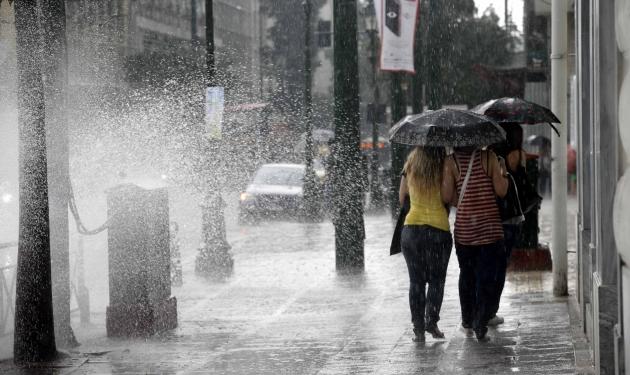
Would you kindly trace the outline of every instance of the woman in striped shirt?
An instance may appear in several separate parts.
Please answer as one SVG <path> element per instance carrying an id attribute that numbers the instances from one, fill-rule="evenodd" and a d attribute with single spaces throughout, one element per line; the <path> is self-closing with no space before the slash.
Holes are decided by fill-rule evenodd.
<path id="1" fill-rule="evenodd" d="M 486 335 L 490 306 L 496 285 L 496 264 L 499 254 L 503 249 L 503 230 L 495 196 L 504 197 L 507 191 L 508 185 L 505 165 L 499 161 L 494 153 L 476 148 L 456 148 L 454 154 L 445 161 L 443 198 L 448 198 L 457 209 L 454 232 L 456 252 L 460 268 L 459 291 L 462 316 L 462 327 L 469 336 L 473 330 L 478 340 L 487 340 Z M 454 194 L 448 195 L 448 191 L 454 191 Z"/>

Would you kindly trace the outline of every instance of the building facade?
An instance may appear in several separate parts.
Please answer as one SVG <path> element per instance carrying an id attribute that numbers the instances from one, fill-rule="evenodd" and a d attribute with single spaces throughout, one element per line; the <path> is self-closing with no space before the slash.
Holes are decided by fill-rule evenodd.
<path id="1" fill-rule="evenodd" d="M 157 83 L 196 69 L 203 73 L 205 59 L 205 0 L 180 1 L 176 0 L 115 0 L 107 1 L 85 0 L 72 0 L 67 2 L 70 86 L 102 86 L 119 87 L 136 86 L 140 83 Z M 260 5 L 258 0 L 214 0 L 215 39 L 217 70 L 226 86 L 234 88 L 238 95 L 228 96 L 237 103 L 246 103 L 260 100 L 261 93 L 260 60 L 261 32 Z"/>
<path id="2" fill-rule="evenodd" d="M 577 0 L 575 7 L 577 58 L 577 107 L 579 210 L 577 220 L 578 250 L 578 278 L 577 293 L 583 320 L 583 328 L 591 344 L 596 369 L 599 374 L 621 374 L 630 372 L 630 268 L 630 209 L 630 107 L 630 0 Z"/>

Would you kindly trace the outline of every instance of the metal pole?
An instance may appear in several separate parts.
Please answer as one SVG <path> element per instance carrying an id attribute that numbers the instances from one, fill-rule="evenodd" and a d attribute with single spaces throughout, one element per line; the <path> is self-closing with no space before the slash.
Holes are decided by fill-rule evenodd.
<path id="1" fill-rule="evenodd" d="M 563 125 L 559 127 L 560 137 L 552 136 L 552 201 L 553 207 L 552 246 L 553 268 L 553 291 L 556 296 L 566 296 L 568 291 L 567 284 L 567 128 L 567 29 L 567 18 L 568 0 L 554 0 L 552 4 L 551 23 L 552 28 L 551 43 L 551 67 L 552 87 L 551 104 L 552 110 L 558 117 Z"/>
<path id="2" fill-rule="evenodd" d="M 206 63 L 207 67 L 206 76 L 206 86 L 209 87 L 215 86 L 215 72 L 216 74 L 215 58 L 214 26 L 213 9 L 213 0 L 205 0 L 205 14 L 206 28 L 205 32 L 206 38 Z"/>
<path id="3" fill-rule="evenodd" d="M 313 167 L 313 137 L 312 114 L 312 94 L 311 90 L 312 78 L 312 74 L 311 53 L 312 49 L 311 26 L 311 19 L 312 7 L 311 0 L 304 0 L 303 4 L 304 8 L 304 31 L 305 35 L 304 52 L 304 110 L 306 127 L 305 154 L 304 197 L 305 200 L 304 215 L 312 219 L 317 216 L 316 201 L 315 173 Z"/>
<path id="4" fill-rule="evenodd" d="M 233 266 L 233 260 L 229 252 L 230 248 L 226 234 L 224 210 L 225 204 L 221 195 L 221 171 L 207 170 L 207 174 L 204 201 L 201 206 L 202 214 L 202 228 L 203 242 L 196 260 L 196 271 L 207 276 L 218 278 L 224 278 L 231 273 Z M 205 0 L 206 40 L 206 87 L 212 87 L 217 85 L 216 70 L 214 32 L 213 0 Z M 207 140 L 208 146 L 203 150 L 208 158 L 212 157 L 220 161 L 222 157 L 222 145 L 220 139 Z M 221 165 L 218 161 L 214 164 Z"/>
<path id="5" fill-rule="evenodd" d="M 405 147 L 399 144 L 391 143 L 391 163 L 390 180 L 391 182 L 389 195 L 390 203 L 391 217 L 396 218 L 398 214 L 400 206 L 398 196 L 398 192 L 402 170 L 404 163 L 404 157 Z M 391 72 L 391 114 L 392 125 L 407 115 L 407 106 L 405 93 L 401 84 L 405 78 L 402 72 Z"/>
<path id="6" fill-rule="evenodd" d="M 191 0 L 191 41 L 193 48 L 197 47 L 198 40 L 197 33 L 197 3 L 196 5 L 197 0 Z"/>
<path id="7" fill-rule="evenodd" d="M 504 9 L 504 15 L 505 28 L 509 33 L 509 29 L 508 12 L 508 1 L 510 0 L 505 0 Z"/>
<path id="8" fill-rule="evenodd" d="M 372 109 L 372 142 L 370 192 L 370 208 L 375 211 L 383 209 L 383 200 L 382 191 L 380 186 L 378 170 L 380 165 L 378 151 L 379 153 L 379 126 L 378 121 L 380 98 L 380 92 L 378 84 L 377 71 L 377 62 L 378 56 L 377 45 L 378 31 L 373 28 L 369 31 L 371 56 L 373 93 Z M 369 12 L 375 12 L 373 0 L 366 5 Z M 375 21 L 376 14 L 372 16 Z"/>
<path id="9" fill-rule="evenodd" d="M 350 270 L 355 271 L 364 269 L 364 245 L 365 233 L 363 215 L 363 190 L 356 185 L 361 178 L 360 165 L 361 165 L 360 138 L 359 97 L 357 32 L 357 0 L 333 0 L 334 24 L 334 69 L 335 133 L 336 145 L 334 149 L 335 169 L 335 216 L 334 220 L 335 230 L 336 270 L 345 271 Z"/>

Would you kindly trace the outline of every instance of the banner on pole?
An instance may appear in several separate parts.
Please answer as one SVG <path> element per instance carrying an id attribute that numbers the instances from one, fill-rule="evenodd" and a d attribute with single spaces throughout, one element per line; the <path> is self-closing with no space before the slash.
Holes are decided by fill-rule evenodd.
<path id="1" fill-rule="evenodd" d="M 211 138 L 221 138 L 222 132 L 222 124 L 224 108 L 224 87 L 206 87 L 206 112 L 205 119 L 208 136 Z"/>
<path id="2" fill-rule="evenodd" d="M 380 62 L 380 69 L 387 71 L 404 71 L 415 73 L 414 58 L 415 31 L 419 4 L 419 0 L 376 0 L 374 1 L 381 41 Z"/>

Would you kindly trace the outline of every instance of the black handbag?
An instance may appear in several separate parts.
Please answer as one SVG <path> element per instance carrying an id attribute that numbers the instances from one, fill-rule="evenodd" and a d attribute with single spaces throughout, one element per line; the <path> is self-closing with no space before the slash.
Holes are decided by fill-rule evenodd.
<path id="1" fill-rule="evenodd" d="M 516 172 L 512 173 L 513 178 L 518 191 L 518 195 L 521 205 L 523 214 L 526 214 L 535 209 L 539 208 L 543 198 L 539 195 L 535 186 L 528 179 L 525 167 L 519 166 Z"/>
<path id="2" fill-rule="evenodd" d="M 496 199 L 499 212 L 502 223 L 507 224 L 519 224 L 525 220 L 519 195 L 519 191 L 514 178 L 511 174 L 508 174 L 508 189 L 506 194 L 503 198 L 499 197 Z"/>
<path id="3" fill-rule="evenodd" d="M 406 216 L 410 209 L 410 199 L 409 195 L 407 195 L 400 210 L 394 231 L 392 241 L 390 247 L 390 255 L 394 255 L 401 252 L 401 237 L 404 224 Z"/>

